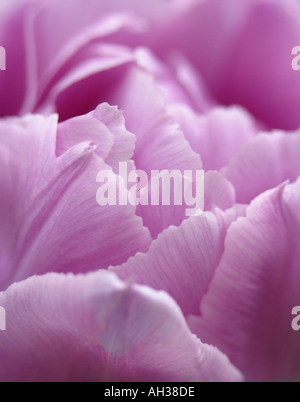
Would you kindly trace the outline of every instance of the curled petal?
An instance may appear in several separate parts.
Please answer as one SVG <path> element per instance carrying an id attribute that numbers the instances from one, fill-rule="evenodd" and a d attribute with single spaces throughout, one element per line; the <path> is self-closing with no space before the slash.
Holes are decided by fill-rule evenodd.
<path id="1" fill-rule="evenodd" d="M 154 288 L 167 291 L 177 302 L 185 314 L 195 313 L 199 311 L 200 302 L 207 289 L 224 250 L 224 241 L 228 227 L 239 215 L 244 213 L 243 208 L 236 207 L 224 213 L 218 210 L 214 213 L 206 212 L 199 216 L 194 216 L 183 222 L 180 227 L 171 227 L 164 231 L 152 244 L 147 254 L 138 254 L 120 267 L 112 268 L 121 278 L 150 286 Z"/>
<path id="2" fill-rule="evenodd" d="M 215 348 L 201 343 L 196 337 L 191 334 L 177 305 L 167 294 L 137 285 L 130 286 L 123 283 L 111 273 L 102 271 L 86 276 L 78 276 L 53 274 L 31 279 L 12 286 L 4 293 L 0 293 L 0 304 L 6 309 L 7 323 L 7 330 L 0 333 L 0 381 L 180 381 L 238 381 L 242 379 L 241 374 L 231 365 L 226 357 Z"/>
<path id="3" fill-rule="evenodd" d="M 222 107 L 214 108 L 205 115 L 199 115 L 184 105 L 178 104 L 170 106 L 170 110 L 179 124 L 194 151 L 201 155 L 203 166 L 205 170 L 218 170 L 227 166 L 231 159 L 241 147 L 256 135 L 256 128 L 252 118 L 244 109 L 237 107 L 226 108 Z"/>
<path id="4" fill-rule="evenodd" d="M 135 144 L 136 140 L 134 135 L 128 132 L 125 127 L 125 121 L 122 112 L 119 111 L 117 107 L 112 107 L 106 103 L 98 106 L 95 111 L 91 112 L 86 115 L 73 118 L 60 124 L 58 128 L 56 150 L 57 155 L 59 156 L 70 148 L 78 143 L 88 140 L 96 145 L 95 153 L 103 159 L 107 164 L 112 166 L 116 172 L 119 162 L 127 161 L 131 158 L 134 152 Z"/>
<path id="5" fill-rule="evenodd" d="M 96 181 L 99 171 L 112 169 L 96 154 L 96 145 L 87 140 L 71 147 L 59 157 L 56 156 L 57 117 L 28 116 L 23 119 L 4 120 L 0 122 L 0 161 L 1 171 L 7 173 L 0 175 L 0 287 L 5 289 L 11 282 L 21 280 L 33 274 L 39 274 L 55 270 L 61 272 L 84 272 L 122 263 L 138 251 L 147 251 L 150 241 L 149 233 L 142 225 L 141 219 L 135 215 L 135 208 L 130 206 L 98 206 L 96 198 L 99 185 Z"/>
<path id="6" fill-rule="evenodd" d="M 224 176 L 231 181 L 234 186 L 236 192 L 237 202 L 244 203 L 249 203 L 257 196 L 263 192 L 279 185 L 287 180 L 295 181 L 300 174 L 300 165 L 299 161 L 300 147 L 300 132 L 293 133 L 277 132 L 269 134 L 262 134 L 258 136 L 252 141 L 242 147 L 240 151 L 234 156 L 229 165 L 223 171 Z"/>
<path id="7" fill-rule="evenodd" d="M 292 311 L 295 306 L 299 306 L 300 256 L 299 250 L 300 228 L 299 203 L 300 183 L 299 179 L 296 183 L 268 191 L 259 197 L 248 207 L 246 217 L 238 219 L 229 229 L 225 243 L 225 251 L 209 289 L 201 304 L 201 315 L 189 318 L 190 326 L 204 341 L 215 345 L 228 355 L 233 362 L 243 373 L 248 381 L 300 381 L 299 363 L 300 343 L 299 334 L 292 330 Z"/>
<path id="8" fill-rule="evenodd" d="M 182 12 L 177 19 L 167 26 L 163 33 L 159 32 L 156 36 L 153 45 L 162 58 L 166 58 L 172 52 L 179 49 L 201 73 L 210 91 L 220 103 L 229 105 L 239 104 L 248 109 L 251 113 L 270 127 L 277 129 L 294 130 L 300 126 L 299 110 L 300 104 L 300 75 L 294 72 L 291 65 L 293 57 L 291 54 L 293 47 L 299 45 L 300 29 L 299 25 L 300 9 L 299 1 L 292 0 L 243 0 L 215 0 L 209 1 L 195 0 L 187 2 L 187 6 L 183 5 Z"/>

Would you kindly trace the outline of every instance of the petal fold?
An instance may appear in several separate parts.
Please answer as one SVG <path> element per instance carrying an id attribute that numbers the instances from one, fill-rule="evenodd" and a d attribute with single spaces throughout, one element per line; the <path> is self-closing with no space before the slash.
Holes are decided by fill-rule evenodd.
<path id="1" fill-rule="evenodd" d="M 201 313 L 189 318 L 190 328 L 206 342 L 214 344 L 224 352 L 243 373 L 248 381 L 299 381 L 300 377 L 299 363 L 300 345 L 299 334 L 292 329 L 292 309 L 299 305 L 300 261 L 299 245 L 300 241 L 300 229 L 299 208 L 300 180 L 293 184 L 285 185 L 265 193 L 254 200 L 247 210 L 246 217 L 238 219 L 229 229 L 225 243 L 225 251 L 207 293 L 201 303 Z"/>
<path id="2" fill-rule="evenodd" d="M 243 377 L 229 362 L 225 356 L 213 347 L 202 344 L 189 330 L 179 308 L 167 294 L 137 285 L 126 285 L 116 278 L 112 273 L 102 271 L 98 273 L 82 276 L 51 274 L 30 279 L 12 286 L 4 293 L 0 293 L 0 304 L 5 308 L 7 317 L 7 331 L 0 331 L 0 377 L 1 381 L 128 381 L 240 381 Z"/>

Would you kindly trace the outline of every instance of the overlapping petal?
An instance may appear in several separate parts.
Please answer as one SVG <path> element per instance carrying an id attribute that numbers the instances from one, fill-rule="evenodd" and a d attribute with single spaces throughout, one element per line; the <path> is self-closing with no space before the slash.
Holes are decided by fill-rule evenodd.
<path id="1" fill-rule="evenodd" d="M 166 99 L 162 91 L 156 84 L 154 78 L 140 67 L 134 67 L 129 69 L 123 80 L 115 90 L 110 93 L 110 103 L 117 103 L 124 112 L 127 128 L 136 135 L 137 139 L 133 158 L 137 169 L 145 171 L 150 178 L 152 170 L 167 170 L 171 171 L 176 170 L 184 174 L 185 169 L 194 172 L 203 168 L 200 156 L 192 150 L 190 145 L 179 128 L 174 119 L 167 109 Z M 153 237 L 157 236 L 162 230 L 173 224 L 179 225 L 184 217 L 184 208 L 164 207 L 155 208 L 141 205 L 138 209 L 138 214 L 143 217 L 144 223 L 151 231 Z"/>
<path id="2" fill-rule="evenodd" d="M 244 211 L 242 206 L 238 206 L 224 213 L 218 210 L 189 218 L 179 227 L 170 227 L 161 234 L 152 244 L 147 254 L 138 254 L 120 267 L 111 268 L 123 279 L 150 286 L 154 288 L 167 291 L 177 302 L 185 314 L 198 313 L 201 300 L 207 289 L 222 256 L 224 249 L 224 241 L 228 226 L 239 216 L 243 215 Z"/>
<path id="3" fill-rule="evenodd" d="M 200 339 L 221 349 L 250 381 L 300 381 L 299 336 L 291 327 L 293 306 L 299 306 L 300 226 L 300 134 L 297 130 L 300 124 L 300 75 L 291 68 L 291 49 L 300 43 L 300 3 L 296 0 L 182 0 L 142 2 L 138 0 L 112 0 L 108 1 L 58 0 L 3 0 L 0 5 L 0 45 L 6 48 L 8 69 L 0 74 L 0 117 L 37 113 L 45 115 L 27 115 L 23 118 L 0 119 L 0 291 L 0 305 L 7 309 L 7 331 L 0 331 L 0 380 L 190 381 L 228 381 L 241 379 L 241 375 L 217 349 L 201 343 Z M 205 169 L 204 188 L 204 214 L 187 218 L 185 205 L 99 206 L 97 202 L 98 171 L 109 170 L 119 186 L 123 182 L 117 177 L 119 162 L 127 162 L 130 169 L 141 169 L 150 176 L 153 170 L 180 173 Z M 52 274 L 19 282 L 28 277 L 54 271 L 61 273 L 86 273 L 81 276 Z M 258 134 L 260 129 L 278 128 L 286 131 Z M 87 272 L 109 268 L 118 274 L 119 279 L 111 272 Z M 185 319 L 198 337 L 192 335 Z"/>
<path id="4" fill-rule="evenodd" d="M 175 195 L 181 185 L 183 193 L 186 183 L 183 174 L 174 175 L 177 179 L 172 179 L 170 173 L 166 171 L 161 174 L 161 187 L 170 185 L 171 194 L 170 201 L 170 205 L 162 205 L 162 201 L 159 205 L 139 205 L 137 208 L 137 214 L 142 217 L 144 225 L 149 229 L 153 238 L 157 238 L 158 235 L 170 226 L 179 226 L 189 215 L 205 211 L 210 211 L 216 207 L 224 211 L 234 206 L 236 200 L 234 186 L 218 172 L 214 171 L 202 172 L 204 181 L 200 180 L 197 185 L 195 181 L 192 185 L 188 180 L 187 189 L 190 186 L 198 188 L 193 188 L 194 206 L 189 205 L 190 201 L 183 196 L 181 205 L 174 205 Z M 148 191 L 148 200 L 151 201 L 151 180 L 148 190 L 144 189 L 140 192 Z M 193 180 L 195 177 L 196 172 L 193 172 Z M 161 189 L 161 198 L 163 195 L 163 189 Z"/>
<path id="5" fill-rule="evenodd" d="M 295 130 L 300 126 L 300 120 L 298 111 L 300 104 L 300 75 L 295 73 L 291 67 L 292 58 L 291 51 L 300 42 L 300 29 L 299 25 L 300 5 L 297 0 L 277 0 L 273 1 L 265 0 L 214 0 L 210 1 L 194 0 L 186 7 L 176 21 L 167 26 L 164 33 L 158 33 L 159 41 L 155 35 L 154 44 L 161 57 L 165 58 L 174 51 L 182 52 L 201 73 L 210 91 L 221 104 L 239 104 L 243 106 L 271 128 L 290 130 Z"/>
<path id="6" fill-rule="evenodd" d="M 7 287 L 11 282 L 21 280 L 33 274 L 49 272 L 55 270 L 61 272 L 84 272 L 101 268 L 106 268 L 111 264 L 118 264 L 124 262 L 138 251 L 146 251 L 150 242 L 149 232 L 142 225 L 142 220 L 135 215 L 135 208 L 130 206 L 100 207 L 97 203 L 96 196 L 99 185 L 95 181 L 100 170 L 112 169 L 96 153 L 96 147 L 93 143 L 94 137 L 89 142 L 89 132 L 86 130 L 86 141 L 77 143 L 60 156 L 56 157 L 57 117 L 28 116 L 23 119 L 2 120 L 0 124 L 0 162 L 2 174 L 0 178 L 1 197 L 0 254 L 1 289 Z M 104 105 L 97 111 L 106 114 L 107 122 L 113 124 L 111 118 L 114 113 L 115 124 L 119 126 L 119 116 L 113 108 Z M 107 134 L 99 130 L 99 136 Z M 129 151 L 131 146 L 128 141 Z"/>
<path id="7" fill-rule="evenodd" d="M 229 362 L 225 356 L 212 346 L 204 345 L 190 332 L 180 310 L 176 304 L 167 294 L 137 285 L 125 285 L 111 273 L 102 271 L 98 273 L 77 277 L 54 274 L 33 278 L 12 286 L 4 293 L 0 293 L 0 305 L 6 308 L 7 320 L 7 330 L 0 333 L 0 381 L 159 381 L 240 381 L 243 377 Z"/>
<path id="8" fill-rule="evenodd" d="M 155 0 L 150 7 L 135 0 L 119 0 L 108 2 L 90 0 L 88 8 L 83 0 L 67 0 L 62 3 L 57 0 L 47 0 L 42 3 L 36 0 L 15 2 L 14 7 L 2 6 L 0 17 L 1 26 L 0 33 L 0 43 L 7 48 L 10 68 L 5 80 L 1 78 L 0 85 L 1 92 L 7 99 L 1 108 L 1 116 L 22 114 L 34 111 L 48 95 L 49 91 L 67 74 L 76 67 L 90 44 L 109 42 L 131 46 L 136 46 L 141 40 L 141 35 L 166 20 L 171 19 L 176 10 L 174 2 L 166 3 L 161 0 Z M 97 105 L 92 105 L 88 111 L 92 110 Z M 11 91 L 15 95 L 12 100 Z"/>
<path id="9" fill-rule="evenodd" d="M 299 159 L 300 149 L 300 132 L 291 133 L 281 132 L 270 133 L 262 134 L 243 146 L 233 158 L 228 166 L 223 171 L 224 176 L 231 181 L 234 186 L 236 193 L 237 201 L 243 203 L 249 203 L 257 196 L 263 192 L 279 185 L 287 180 L 294 181 L 300 176 L 300 163 Z"/>
<path id="10" fill-rule="evenodd" d="M 126 47 L 116 45 L 92 43 L 81 50 L 71 64 L 57 82 L 50 86 L 48 91 L 42 99 L 38 107 L 38 111 L 45 114 L 57 111 L 61 121 L 89 112 L 97 107 L 99 103 L 109 101 L 109 94 L 119 83 L 128 69 L 128 65 L 134 61 L 134 54 L 132 50 Z"/>
<path id="11" fill-rule="evenodd" d="M 16 8 L 6 5 L 0 10 L 0 46 L 4 47 L 6 56 L 6 71 L 1 71 L 0 78 L 0 117 L 10 115 L 16 115 L 21 109 L 23 101 L 26 95 L 26 66 L 27 62 L 26 53 L 26 46 L 30 45 L 24 40 L 20 40 L 26 33 L 26 19 L 25 17 L 26 9 L 22 6 Z M 10 11 L 12 7 L 14 11 Z"/>
<path id="12" fill-rule="evenodd" d="M 96 146 L 95 153 L 99 156 L 118 173 L 119 162 L 123 162 L 127 161 L 132 157 L 134 152 L 136 139 L 134 135 L 126 130 L 124 117 L 122 112 L 116 107 L 112 107 L 106 103 L 98 106 L 95 111 L 91 112 L 86 115 L 73 118 L 59 124 L 57 132 L 56 152 L 59 157 L 61 155 L 73 146 L 79 143 L 87 140 L 93 142 Z"/>
<path id="13" fill-rule="evenodd" d="M 246 217 L 239 219 L 231 225 L 225 243 L 225 251 L 207 294 L 201 303 L 201 317 L 190 317 L 190 326 L 204 341 L 215 345 L 221 349 L 245 375 L 249 381 L 299 381 L 300 375 L 299 365 L 300 343 L 299 333 L 292 331 L 292 308 L 299 305 L 300 257 L 299 251 L 300 237 L 300 223 L 299 208 L 300 180 L 292 184 L 283 186 L 265 193 L 259 197 L 248 207 Z"/>
<path id="14" fill-rule="evenodd" d="M 201 155 L 203 166 L 205 170 L 219 170 L 228 165 L 231 159 L 242 146 L 253 138 L 257 132 L 253 118 L 244 109 L 237 107 L 232 107 L 228 108 L 220 107 L 214 108 L 206 114 L 202 115 L 196 114 L 192 109 L 180 104 L 176 104 L 169 108 L 179 124 L 194 151 Z"/>

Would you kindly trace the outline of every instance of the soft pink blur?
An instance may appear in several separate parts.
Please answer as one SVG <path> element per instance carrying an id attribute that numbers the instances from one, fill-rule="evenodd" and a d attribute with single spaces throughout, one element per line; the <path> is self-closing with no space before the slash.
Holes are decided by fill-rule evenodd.
<path id="1" fill-rule="evenodd" d="M 148 2 L 133 0 L 45 0 L 16 0 L 12 3 L 0 2 L 0 43 L 7 51 L 7 71 L 0 71 L 0 294 L 0 305 L 7 310 L 7 331 L 0 332 L 0 381 L 18 381 L 242 381 L 299 381 L 300 337 L 291 329 L 292 307 L 299 305 L 300 255 L 300 177 L 300 74 L 292 70 L 292 48 L 300 43 L 300 3 L 296 0 L 155 0 Z M 98 171 L 109 168 L 116 175 L 119 161 L 148 173 L 152 170 L 205 170 L 205 212 L 186 219 L 184 207 L 154 206 L 133 206 L 100 207 L 96 201 Z"/>

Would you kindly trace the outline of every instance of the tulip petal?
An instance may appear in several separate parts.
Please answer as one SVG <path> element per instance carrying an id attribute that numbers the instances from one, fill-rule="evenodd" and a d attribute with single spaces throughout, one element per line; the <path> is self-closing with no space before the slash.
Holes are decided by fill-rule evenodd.
<path id="1" fill-rule="evenodd" d="M 255 116 L 269 127 L 277 129 L 294 130 L 300 126 L 299 110 L 300 104 L 300 76 L 292 68 L 292 48 L 299 45 L 300 31 L 299 23 L 300 9 L 299 1 L 292 0 L 243 0 L 213 0 L 209 1 L 195 0 L 187 2 L 182 2 L 188 4 L 177 19 L 170 24 L 165 26 L 165 30 L 156 34 L 153 43 L 158 54 L 165 59 L 173 51 L 179 49 L 200 72 L 213 96 L 222 104 L 230 105 L 239 104 L 246 108 Z"/>
<path id="2" fill-rule="evenodd" d="M 205 170 L 219 170 L 226 166 L 242 145 L 246 143 L 253 138 L 256 133 L 255 125 L 251 116 L 242 108 L 236 107 L 225 108 L 221 107 L 215 108 L 205 115 L 198 115 L 189 108 L 183 105 L 177 104 L 169 108 L 179 124 L 194 151 L 201 155 L 203 166 Z"/>
<path id="3" fill-rule="evenodd" d="M 236 201 L 235 190 L 231 183 L 222 176 L 219 172 L 213 171 L 209 171 L 205 173 L 205 179 L 204 196 L 205 202 L 204 207 L 207 212 L 215 207 L 225 210 L 232 208 Z"/>
<path id="4" fill-rule="evenodd" d="M 141 28 L 141 22 L 138 17 L 133 18 L 128 12 L 119 10 L 113 10 L 109 7 L 105 7 L 105 3 L 95 0 L 91 0 L 88 7 L 84 4 L 82 0 L 67 0 L 62 3 L 56 0 L 46 2 L 43 6 L 38 8 L 36 4 L 37 11 L 33 23 L 33 39 L 35 43 L 36 53 L 36 81 L 39 85 L 38 92 L 40 98 L 50 82 L 55 83 L 62 75 L 67 63 L 72 66 L 72 59 L 81 49 L 94 40 L 99 40 L 109 36 L 123 29 L 135 30 Z M 27 102 L 27 110 L 31 110 L 34 105 Z M 53 23 L 55 23 L 55 29 L 53 29 Z M 68 24 L 64 23 L 67 19 Z"/>
<path id="5" fill-rule="evenodd" d="M 16 3 L 13 7 L 10 0 L 10 5 L 5 7 L 0 13 L 0 45 L 5 49 L 6 67 L 5 71 L 1 71 L 0 78 L 0 117 L 18 114 L 21 109 L 23 100 L 26 93 L 26 44 L 28 44 L 26 26 L 26 18 L 27 8 L 22 6 L 15 9 Z M 21 36 L 24 40 L 20 40 Z"/>
<path id="6" fill-rule="evenodd" d="M 300 345 L 299 334 L 292 330 L 292 308 L 299 305 L 300 259 L 299 247 L 300 233 L 300 217 L 299 213 L 300 193 L 300 179 L 296 183 L 268 191 L 256 199 L 248 208 L 246 217 L 238 219 L 229 229 L 225 243 L 225 251 L 207 294 L 203 299 L 201 305 L 201 316 L 189 318 L 191 329 L 206 342 L 214 344 L 224 352 L 243 373 L 248 381 L 299 381 L 300 377 L 299 361 Z"/>
<path id="7" fill-rule="evenodd" d="M 195 313 L 199 311 L 200 302 L 207 289 L 221 258 L 224 248 L 224 241 L 227 229 L 234 220 L 244 212 L 242 208 L 237 207 L 225 213 L 217 210 L 215 213 L 207 212 L 199 216 L 194 216 L 183 222 L 180 227 L 171 227 L 164 231 L 152 244 L 147 254 L 138 254 L 123 265 L 112 269 L 120 278 L 150 286 L 156 289 L 167 291 L 178 303 L 185 314 Z"/>
<path id="8" fill-rule="evenodd" d="M 116 278 L 112 273 L 102 271 L 98 273 L 76 277 L 69 275 L 50 274 L 13 285 L 4 293 L 0 293 L 0 304 L 6 309 L 7 323 L 7 330 L 0 333 L 0 381 L 194 381 L 238 381 L 242 379 L 240 373 L 231 365 L 226 357 L 213 347 L 202 344 L 196 337 L 191 334 L 177 305 L 167 294 L 137 285 L 126 285 Z"/>
<path id="9" fill-rule="evenodd" d="M 112 107 L 106 103 L 98 106 L 96 110 L 85 115 L 76 117 L 62 123 L 58 126 L 57 143 L 57 155 L 59 156 L 70 148 L 76 144 L 87 140 L 94 143 L 97 147 L 95 153 L 103 159 L 107 164 L 112 166 L 116 172 L 119 162 L 127 161 L 131 158 L 134 152 L 136 137 L 125 129 L 125 121 L 122 112 L 118 111 L 118 107 Z"/>
<path id="10" fill-rule="evenodd" d="M 166 99 L 163 92 L 150 74 L 140 67 L 131 67 L 124 78 L 115 90 L 110 93 L 110 103 L 117 103 L 124 112 L 127 127 L 137 138 L 135 152 L 133 158 L 137 169 L 145 171 L 150 176 L 154 170 L 167 170 L 172 171 L 176 170 L 184 174 L 184 169 L 194 172 L 203 168 L 200 156 L 193 151 L 172 117 L 167 110 Z M 137 211 L 138 215 L 143 217 L 144 225 L 148 227 L 154 239 L 162 230 L 173 224 L 179 225 L 185 217 L 184 207 L 151 207 L 140 205 Z M 137 58 L 142 56 L 143 51 L 139 50 Z"/>
<path id="11" fill-rule="evenodd" d="M 115 45 L 93 43 L 81 50 L 65 73 L 50 87 L 48 92 L 41 100 L 37 108 L 39 112 L 45 114 L 50 112 L 58 111 L 61 121 L 89 112 L 97 107 L 100 103 L 109 101 L 108 96 L 110 91 L 122 78 L 130 63 L 135 59 L 131 49 Z"/>
<path id="12" fill-rule="evenodd" d="M 135 208 L 130 206 L 98 206 L 96 197 L 99 186 L 95 181 L 100 170 L 112 170 L 95 152 L 96 147 L 89 141 L 81 142 L 69 149 L 59 157 L 55 155 L 56 147 L 57 117 L 28 116 L 23 119 L 4 120 L 0 122 L 0 160 L 1 172 L 7 172 L 0 175 L 0 197 L 1 201 L 0 218 L 0 257 L 1 289 L 6 288 L 11 282 L 21 280 L 33 274 L 39 274 L 55 270 L 61 272 L 83 272 L 107 267 L 111 264 L 116 265 L 124 262 L 138 251 L 147 251 L 150 241 L 149 233 L 142 225 L 141 219 L 135 215 Z"/>
<path id="13" fill-rule="evenodd" d="M 292 133 L 288 134 L 284 132 L 275 132 L 270 134 L 261 134 L 244 146 L 240 150 L 231 161 L 228 167 L 223 170 L 224 176 L 231 181 L 235 188 L 237 201 L 241 203 L 248 203 L 261 193 L 275 187 L 288 180 L 295 181 L 300 174 L 300 165 L 299 161 L 300 147 L 300 132 Z"/>
<path id="14" fill-rule="evenodd" d="M 137 136 L 136 148 L 134 158 L 135 163 L 138 169 L 142 169 L 148 172 L 152 169 L 163 170 L 163 169 L 172 170 L 196 170 L 202 168 L 202 163 L 199 155 L 193 152 L 189 144 L 180 130 L 172 117 L 167 111 L 166 101 L 161 90 L 155 84 L 154 78 L 148 73 L 137 67 L 133 67 L 128 73 L 122 83 L 114 90 L 110 96 L 110 103 L 117 103 L 124 113 L 127 128 Z"/>
<path id="15" fill-rule="evenodd" d="M 157 238 L 158 235 L 170 226 L 180 226 L 183 221 L 189 216 L 189 212 L 192 208 L 186 202 L 184 197 L 182 197 L 182 205 L 174 205 L 174 194 L 177 188 L 175 184 L 171 181 L 171 205 L 139 205 L 137 208 L 137 215 L 142 217 L 144 225 L 148 228 L 153 238 Z M 209 211 L 216 207 L 224 211 L 232 207 L 235 203 L 235 191 L 231 183 L 218 172 L 212 171 L 204 173 L 203 187 L 199 181 L 198 188 L 199 188 L 198 193 L 199 198 L 198 203 L 201 201 L 204 195 L 204 211 Z M 149 189 L 148 200 L 151 200 L 151 192 Z M 170 177 L 167 173 L 161 177 Z M 184 190 L 184 181 L 182 187 Z M 179 178 L 183 179 L 179 174 Z"/>

